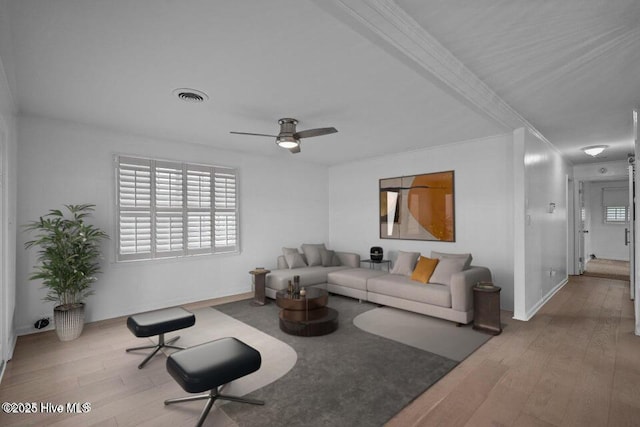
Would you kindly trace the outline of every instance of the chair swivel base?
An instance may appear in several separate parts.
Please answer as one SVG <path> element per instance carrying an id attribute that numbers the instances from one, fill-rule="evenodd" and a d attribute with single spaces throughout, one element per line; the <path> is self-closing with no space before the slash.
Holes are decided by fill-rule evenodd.
<path id="1" fill-rule="evenodd" d="M 179 336 L 175 337 L 165 342 L 164 333 L 160 333 L 158 340 L 158 344 L 152 345 L 135 347 L 126 349 L 126 352 L 141 350 L 146 349 L 154 349 L 143 361 L 143 362 L 138 365 L 138 369 L 142 369 L 145 365 L 157 352 L 163 348 L 170 348 L 178 350 L 182 350 L 186 348 L 179 346 L 171 345 L 181 337 Z"/>
<path id="2" fill-rule="evenodd" d="M 164 405 L 169 405 L 175 403 L 187 402 L 207 399 L 207 402 L 197 422 L 196 427 L 202 426 L 207 416 L 216 400 L 224 400 L 257 405 L 265 405 L 264 401 L 260 400 L 228 395 L 219 393 L 219 388 L 217 387 L 209 392 L 210 393 L 194 396 L 190 396 L 179 398 L 168 399 L 164 401 Z"/>

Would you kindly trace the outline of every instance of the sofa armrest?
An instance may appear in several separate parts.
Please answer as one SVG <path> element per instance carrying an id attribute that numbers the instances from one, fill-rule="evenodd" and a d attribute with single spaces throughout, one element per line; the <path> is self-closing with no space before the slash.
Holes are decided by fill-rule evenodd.
<path id="1" fill-rule="evenodd" d="M 355 253 L 345 252 L 340 252 L 336 251 L 335 254 L 339 259 L 342 265 L 351 267 L 352 268 L 360 268 L 360 255 Z"/>
<path id="2" fill-rule="evenodd" d="M 468 311 L 473 309 L 473 294 L 472 287 L 481 281 L 492 281 L 491 273 L 489 269 L 485 267 L 472 266 L 468 269 L 457 273 L 452 274 L 450 282 L 452 309 L 459 311 Z"/>

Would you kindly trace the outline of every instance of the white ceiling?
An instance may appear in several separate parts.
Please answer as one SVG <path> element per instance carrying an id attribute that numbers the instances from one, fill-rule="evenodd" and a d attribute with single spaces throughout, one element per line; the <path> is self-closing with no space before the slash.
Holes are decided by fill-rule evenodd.
<path id="1" fill-rule="evenodd" d="M 297 117 L 300 129 L 334 126 L 340 133 L 304 140 L 299 159 L 328 165 L 504 133 L 524 124 L 538 130 L 576 164 L 591 161 L 578 148 L 588 145 L 607 143 L 606 160 L 624 159 L 633 149 L 631 111 L 640 101 L 640 3 L 636 0 L 564 0 L 560 3 L 543 0 L 397 0 L 299 0 L 169 1 L 147 0 L 8 0 L 12 52 L 4 51 L 3 60 L 20 113 L 74 121 L 141 135 L 203 144 L 269 156 L 292 156 L 268 138 L 230 135 L 229 130 L 277 134 L 279 117 Z M 205 104 L 184 103 L 171 94 L 175 88 L 196 88 L 211 96 Z"/>

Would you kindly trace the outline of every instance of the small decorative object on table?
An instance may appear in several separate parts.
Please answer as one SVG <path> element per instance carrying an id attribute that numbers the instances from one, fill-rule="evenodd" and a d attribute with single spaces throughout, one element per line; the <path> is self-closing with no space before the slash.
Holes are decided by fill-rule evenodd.
<path id="1" fill-rule="evenodd" d="M 266 287 L 266 275 L 271 271 L 260 267 L 256 267 L 255 269 L 249 272 L 254 278 L 254 300 L 252 301 L 252 305 L 257 305 L 261 306 L 266 304 L 265 285 Z"/>
<path id="2" fill-rule="evenodd" d="M 304 298 L 306 294 L 306 291 L 304 287 L 300 289 L 300 293 L 299 293 L 301 298 Z"/>
<path id="3" fill-rule="evenodd" d="M 476 286 L 483 289 L 494 289 L 496 288 L 493 282 L 492 282 L 481 281 L 477 283 Z"/>
<path id="4" fill-rule="evenodd" d="M 370 258 L 372 262 L 377 263 L 381 262 L 383 259 L 383 249 L 384 248 L 375 246 L 370 248 Z"/>
<path id="5" fill-rule="evenodd" d="M 300 288 L 300 276 L 298 275 L 294 275 L 293 280 L 294 293 L 297 294 L 299 294 Z"/>

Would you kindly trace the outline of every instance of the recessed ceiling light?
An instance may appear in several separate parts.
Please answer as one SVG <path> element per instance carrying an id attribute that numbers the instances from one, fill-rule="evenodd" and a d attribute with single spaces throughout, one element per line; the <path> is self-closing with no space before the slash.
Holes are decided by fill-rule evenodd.
<path id="1" fill-rule="evenodd" d="M 604 145 L 598 145 L 594 146 L 591 146 L 582 148 L 583 151 L 587 154 L 593 157 L 597 156 L 605 150 L 608 146 Z"/>
<path id="2" fill-rule="evenodd" d="M 187 88 L 178 88 L 173 91 L 173 94 L 183 101 L 187 102 L 196 103 L 200 103 L 208 100 L 209 98 L 207 94 L 201 91 L 193 89 Z"/>

